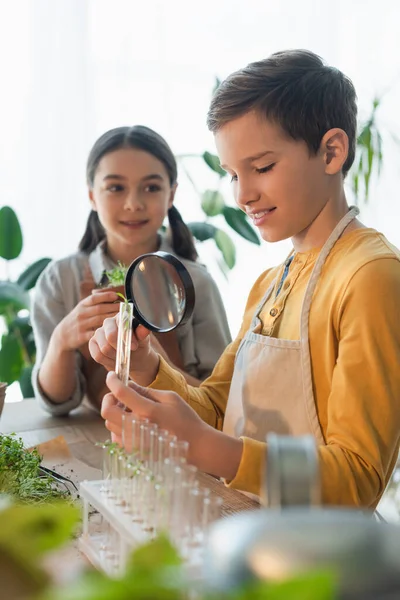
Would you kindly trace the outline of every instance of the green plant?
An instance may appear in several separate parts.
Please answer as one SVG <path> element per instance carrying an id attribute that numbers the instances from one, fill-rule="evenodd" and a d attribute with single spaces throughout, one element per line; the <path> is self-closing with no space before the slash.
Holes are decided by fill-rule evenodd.
<path id="1" fill-rule="evenodd" d="M 221 253 L 223 261 L 219 263 L 221 268 L 224 273 L 233 268 L 236 262 L 236 247 L 230 235 L 224 230 L 210 222 L 215 217 L 224 219 L 226 225 L 237 234 L 249 242 L 260 246 L 260 239 L 244 212 L 237 208 L 227 205 L 221 190 L 222 181 L 228 174 L 221 168 L 218 157 L 206 151 L 202 154 L 185 154 L 178 157 L 181 167 L 194 189 L 200 200 L 201 208 L 205 216 L 205 221 L 188 222 L 188 226 L 196 240 L 202 242 L 212 239 Z M 192 158 L 199 159 L 213 172 L 216 180 L 214 188 L 200 191 L 194 181 L 187 167 L 187 160 Z"/>
<path id="2" fill-rule="evenodd" d="M 74 585 L 62 590 L 51 590 L 41 600 L 132 600 L 183 600 L 191 596 L 194 587 L 184 578 L 181 568 L 181 558 L 166 536 L 161 536 L 153 541 L 143 545 L 133 552 L 125 574 L 121 580 L 111 580 L 102 573 L 87 573 Z M 269 584 L 262 582 L 255 582 L 234 591 L 213 593 L 196 589 L 195 597 L 200 600 L 334 600 L 334 591 L 332 575 L 325 573 L 311 573 L 286 582 Z"/>
<path id="3" fill-rule="evenodd" d="M 383 95 L 373 99 L 372 106 L 368 118 L 364 121 L 359 123 L 358 127 L 359 131 L 356 143 L 356 155 L 354 163 L 349 175 L 353 193 L 357 204 L 367 203 L 369 199 L 371 178 L 374 174 L 378 180 L 381 173 L 383 162 L 383 130 L 380 126 L 378 120 L 377 115 L 382 104 Z M 400 147 L 400 140 L 391 132 L 389 132 L 391 137 L 396 144 Z"/>
<path id="4" fill-rule="evenodd" d="M 182 600 L 188 597 L 188 590 L 193 591 L 193 585 L 184 578 L 179 555 L 166 537 L 162 536 L 138 548 L 132 553 L 125 575 L 118 579 L 111 579 L 101 572 L 86 570 L 66 586 L 52 585 L 40 563 L 46 553 L 55 551 L 74 535 L 79 519 L 78 509 L 63 502 L 36 506 L 16 505 L 0 495 L 0 573 L 3 589 L 7 590 L 7 597 L 16 600 L 127 600 Z M 328 573 L 310 573 L 282 583 L 255 582 L 233 592 L 216 594 L 196 589 L 196 597 L 200 600 L 334 600 L 333 576 Z"/>
<path id="5" fill-rule="evenodd" d="M 23 271 L 16 281 L 11 281 L 10 270 L 10 262 L 19 257 L 23 247 L 23 237 L 19 221 L 13 209 L 4 205 L 0 210 L 0 256 L 4 261 L 6 273 L 6 278 L 0 281 L 0 316 L 3 320 L 5 328 L 0 344 L 0 380 L 10 384 L 18 380 L 24 397 L 30 397 L 34 395 L 31 383 L 31 373 L 35 359 L 36 349 L 29 317 L 29 291 L 34 287 L 39 276 L 51 259 L 47 258 L 40 259 Z"/>
<path id="6" fill-rule="evenodd" d="M 55 499 L 65 497 L 66 493 L 58 489 L 53 478 L 41 472 L 40 469 L 41 457 L 35 448 L 31 452 L 25 449 L 21 438 L 17 438 L 13 435 L 0 435 L 0 494 L 7 494 L 24 503 L 43 503 L 52 501 Z"/>
<path id="7" fill-rule="evenodd" d="M 107 277 L 108 281 L 107 286 L 116 287 L 124 285 L 125 278 L 128 267 L 123 264 L 118 260 L 117 266 L 110 270 L 104 272 Z"/>
<path id="8" fill-rule="evenodd" d="M 223 195 L 220 190 L 222 181 L 228 174 L 221 166 L 218 156 L 206 151 L 201 154 L 185 154 L 178 156 L 181 167 L 200 200 L 201 207 L 205 215 L 205 221 L 187 223 L 196 240 L 202 242 L 212 239 L 220 252 L 223 260 L 218 262 L 223 273 L 227 276 L 227 270 L 233 269 L 236 263 L 236 248 L 232 239 L 226 231 L 210 223 L 210 219 L 217 217 L 223 217 L 226 223 L 234 232 L 253 244 L 260 245 L 260 238 L 241 209 L 227 205 Z M 200 159 L 217 176 L 215 188 L 203 191 L 198 189 L 185 163 L 188 158 Z M 212 94 L 217 90 L 221 83 L 220 79 L 216 76 Z"/>
<path id="9" fill-rule="evenodd" d="M 5 596 L 0 593 L 1 597 L 11 598 L 15 600 L 34 600 L 42 593 L 49 588 L 50 582 L 48 575 L 41 566 L 40 562 L 45 554 L 59 547 L 73 536 L 79 519 L 79 510 L 70 503 L 60 502 L 51 504 L 29 505 L 15 504 L 10 497 L 0 495 L 0 580 Z"/>
<path id="10" fill-rule="evenodd" d="M 351 183 L 356 200 L 358 203 L 362 195 L 366 203 L 369 197 L 370 184 L 371 176 L 375 170 L 378 177 L 380 176 L 383 159 L 382 142 L 382 135 L 378 127 L 376 118 L 376 114 L 381 102 L 381 98 L 374 98 L 371 113 L 367 120 L 359 126 L 359 132 L 356 143 L 356 156 L 355 161 L 350 173 Z"/>

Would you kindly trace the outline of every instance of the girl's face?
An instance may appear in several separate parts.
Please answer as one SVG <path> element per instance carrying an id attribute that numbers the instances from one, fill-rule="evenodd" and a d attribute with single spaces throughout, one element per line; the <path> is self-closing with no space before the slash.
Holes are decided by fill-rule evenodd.
<path id="1" fill-rule="evenodd" d="M 157 233 L 163 222 L 168 210 L 172 205 L 176 186 L 171 187 L 167 171 L 163 163 L 147 152 L 135 149 L 127 148 L 111 152 L 102 157 L 96 171 L 92 189 L 88 190 L 92 209 L 98 213 L 98 217 L 106 232 L 108 249 L 115 259 L 127 255 L 132 248 L 132 257 L 136 254 L 135 249 L 142 253 L 156 249 Z"/>

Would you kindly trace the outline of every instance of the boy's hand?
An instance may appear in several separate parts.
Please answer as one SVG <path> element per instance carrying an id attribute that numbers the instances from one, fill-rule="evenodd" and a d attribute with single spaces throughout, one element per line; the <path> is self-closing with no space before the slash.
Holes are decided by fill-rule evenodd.
<path id="1" fill-rule="evenodd" d="M 136 416 L 149 419 L 151 423 L 156 423 L 160 429 L 166 429 L 172 434 L 176 435 L 178 439 L 188 441 L 190 446 L 188 460 L 192 464 L 201 464 L 202 440 L 208 429 L 212 434 L 213 430 L 210 426 L 206 425 L 193 409 L 175 392 L 155 390 L 142 387 L 133 382 L 129 382 L 128 386 L 124 385 L 113 372 L 107 374 L 106 384 L 112 392 L 103 398 L 101 414 L 106 422 L 106 426 L 113 434 L 113 439 L 121 445 L 122 435 L 122 417 L 124 410 L 117 405 L 117 401 L 130 409 Z"/>
<path id="2" fill-rule="evenodd" d="M 108 373 L 106 382 L 111 392 L 105 396 L 103 400 L 101 413 L 106 422 L 106 427 L 111 431 L 113 440 L 122 445 L 122 415 L 127 413 L 119 406 L 118 402 L 126 406 L 136 415 L 143 418 L 148 418 L 150 422 L 157 424 L 160 429 L 166 429 L 180 440 L 189 442 L 188 462 L 196 466 L 202 471 L 231 480 L 235 477 L 241 460 L 243 449 L 242 441 L 227 435 L 206 424 L 188 404 L 176 392 L 147 389 L 132 382 L 126 387 L 118 378 L 115 373 Z"/>
<path id="3" fill-rule="evenodd" d="M 132 332 L 130 377 L 140 384 L 145 386 L 150 384 L 156 377 L 159 365 L 159 356 L 152 347 L 150 340 L 150 331 L 141 325 L 139 325 L 136 330 Z M 118 316 L 106 319 L 100 328 L 98 328 L 89 343 L 89 352 L 94 360 L 105 367 L 109 371 L 115 370 L 116 353 L 118 334 Z"/>

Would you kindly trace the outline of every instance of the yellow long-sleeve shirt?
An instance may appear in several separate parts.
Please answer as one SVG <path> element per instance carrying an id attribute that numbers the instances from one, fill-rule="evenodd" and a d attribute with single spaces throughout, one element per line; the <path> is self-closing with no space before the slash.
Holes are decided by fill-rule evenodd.
<path id="1" fill-rule="evenodd" d="M 312 300 L 309 323 L 309 338 L 314 397 L 319 420 L 326 445 L 318 447 L 322 485 L 322 497 L 325 504 L 376 507 L 397 460 L 400 434 L 400 253 L 376 230 L 364 228 L 343 235 L 335 245 L 324 266 Z M 280 280 L 283 270 L 281 266 L 262 273 L 251 290 L 239 334 L 223 353 L 212 374 L 199 388 L 189 387 L 181 375 L 161 360 L 158 375 L 150 387 L 173 390 L 186 400 L 207 423 L 221 430 L 229 392 L 237 349 L 267 288 L 274 279 Z M 296 254 L 283 287 L 276 299 L 274 293 L 261 312 L 263 334 L 292 340 L 299 339 L 300 313 L 304 293 L 319 250 Z M 244 437 L 243 454 L 236 478 L 228 485 L 241 490 L 259 494 L 267 444 Z"/>

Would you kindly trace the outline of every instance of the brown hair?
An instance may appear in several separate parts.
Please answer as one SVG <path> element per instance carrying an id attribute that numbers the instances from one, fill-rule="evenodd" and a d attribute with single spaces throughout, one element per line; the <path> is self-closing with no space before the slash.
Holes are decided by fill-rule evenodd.
<path id="1" fill-rule="evenodd" d="M 154 156 L 166 167 L 171 187 L 177 183 L 177 164 L 171 149 L 164 138 L 150 128 L 140 125 L 131 127 L 118 127 L 104 133 L 95 143 L 88 157 L 86 173 L 89 187 L 93 187 L 95 175 L 99 164 L 104 155 L 123 148 L 131 148 L 144 151 Z M 198 258 L 192 235 L 176 207 L 172 206 L 168 211 L 169 233 L 173 249 L 180 257 L 194 261 Z M 79 244 L 79 250 L 89 254 L 106 236 L 104 228 L 101 224 L 96 211 L 91 210 L 88 219 L 85 232 Z"/>
<path id="2" fill-rule="evenodd" d="M 354 161 L 356 141 L 357 115 L 356 92 L 350 79 L 337 69 L 326 65 L 319 56 L 307 50 L 288 50 L 273 54 L 267 59 L 252 63 L 246 67 L 230 75 L 217 89 L 214 95 L 208 112 L 207 125 L 212 132 L 216 132 L 227 123 L 253 110 L 279 125 L 283 131 L 295 140 L 305 140 L 311 154 L 317 154 L 324 134 L 331 128 L 342 128 L 349 138 L 349 149 L 347 158 L 343 166 L 343 174 L 346 175 Z"/>

